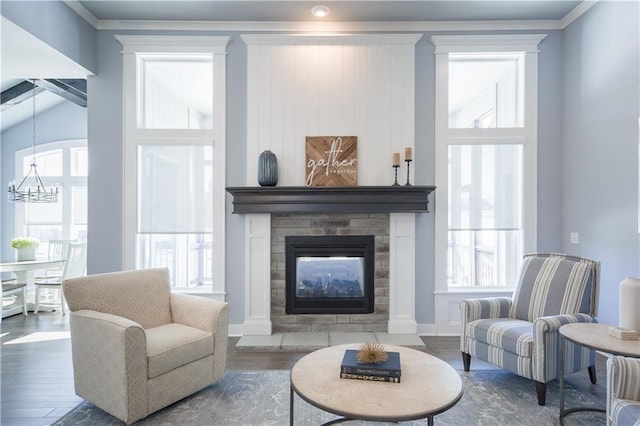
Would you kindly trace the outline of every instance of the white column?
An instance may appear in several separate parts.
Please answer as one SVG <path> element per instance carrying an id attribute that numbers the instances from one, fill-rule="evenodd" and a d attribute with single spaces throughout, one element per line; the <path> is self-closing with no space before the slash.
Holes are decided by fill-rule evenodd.
<path id="1" fill-rule="evenodd" d="M 272 335 L 272 326 L 270 316 L 270 307 L 271 255 L 271 233 L 270 214 L 246 214 L 245 219 L 245 246 L 247 251 L 245 262 L 245 318 L 243 326 L 243 335 Z"/>
<path id="2" fill-rule="evenodd" d="M 389 274 L 389 312 L 388 333 L 393 334 L 417 334 L 417 324 L 415 317 L 415 213 L 390 213 L 390 221 L 389 252 L 390 257 Z"/>

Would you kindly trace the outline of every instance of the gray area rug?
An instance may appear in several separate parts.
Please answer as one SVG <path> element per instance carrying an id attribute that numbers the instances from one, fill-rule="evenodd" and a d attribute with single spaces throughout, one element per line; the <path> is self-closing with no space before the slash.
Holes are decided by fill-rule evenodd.
<path id="1" fill-rule="evenodd" d="M 235 425 L 289 425 L 289 371 L 270 370 L 266 371 L 227 371 L 222 381 L 205 389 L 139 421 L 136 425 L 230 426 Z M 461 371 L 464 387 L 464 394 L 461 400 L 451 409 L 434 417 L 434 425 L 492 425 L 558 425 L 559 403 L 559 388 L 557 380 L 548 384 L 546 407 L 542 407 L 537 404 L 533 382 L 501 370 L 473 370 L 467 373 Z M 123 425 L 123 423 L 88 402 L 84 402 L 53 424 L 56 425 Z M 592 386 L 565 380 L 565 407 L 581 406 L 604 407 L 604 384 Z M 294 417 L 296 426 L 317 425 L 335 419 L 334 415 L 322 411 L 310 405 L 296 396 L 294 403 L 295 410 Z M 577 412 L 565 418 L 564 425 L 605 425 L 604 413 L 589 412 Z M 380 425 L 384 423 L 350 421 L 343 424 L 354 425 Z M 405 425 L 427 425 L 425 420 L 401 423 Z"/>

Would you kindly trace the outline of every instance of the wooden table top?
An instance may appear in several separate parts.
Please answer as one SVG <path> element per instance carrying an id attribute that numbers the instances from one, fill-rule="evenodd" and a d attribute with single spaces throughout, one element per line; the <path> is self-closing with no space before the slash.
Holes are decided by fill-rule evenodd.
<path id="1" fill-rule="evenodd" d="M 611 324 L 591 323 L 574 323 L 561 326 L 559 332 L 566 338 L 583 346 L 611 354 L 640 358 L 640 340 L 624 340 L 609 336 L 608 331 L 609 327 L 615 327 Z"/>
<path id="2" fill-rule="evenodd" d="M 384 345 L 387 352 L 400 352 L 401 372 L 401 383 L 393 383 L 340 378 L 340 367 L 346 349 L 358 349 L 361 344 L 350 344 L 330 347 L 318 350 L 303 357 L 294 366 L 291 371 L 291 386 L 299 396 L 311 404 L 325 411 L 353 419 L 377 421 L 404 421 L 425 418 L 442 412 L 450 408 L 459 401 L 463 393 L 461 376 L 447 363 L 426 353 L 403 347 L 391 345 Z"/>

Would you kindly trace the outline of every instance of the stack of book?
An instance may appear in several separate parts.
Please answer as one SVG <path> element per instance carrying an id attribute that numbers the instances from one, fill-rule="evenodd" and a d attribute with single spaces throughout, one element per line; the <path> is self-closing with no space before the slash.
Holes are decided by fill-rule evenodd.
<path id="1" fill-rule="evenodd" d="M 634 340 L 638 339 L 638 333 L 634 330 L 629 329 L 622 327 L 609 327 L 608 334 L 613 337 L 623 340 Z"/>
<path id="2" fill-rule="evenodd" d="M 384 362 L 376 364 L 358 363 L 357 357 L 358 350 L 346 350 L 341 366 L 340 377 L 344 379 L 352 379 L 387 382 L 396 383 L 400 383 L 401 379 L 400 356 L 399 352 L 387 352 L 388 356 L 388 360 Z"/>

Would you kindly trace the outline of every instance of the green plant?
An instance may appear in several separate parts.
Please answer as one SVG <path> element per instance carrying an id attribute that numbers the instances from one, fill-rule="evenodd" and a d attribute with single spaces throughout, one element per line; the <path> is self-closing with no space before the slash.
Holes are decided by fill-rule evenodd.
<path id="1" fill-rule="evenodd" d="M 39 246 L 40 243 L 38 239 L 31 237 L 19 237 L 12 239 L 11 244 L 11 245 L 14 249 L 18 249 L 30 247 L 35 247 Z"/>

